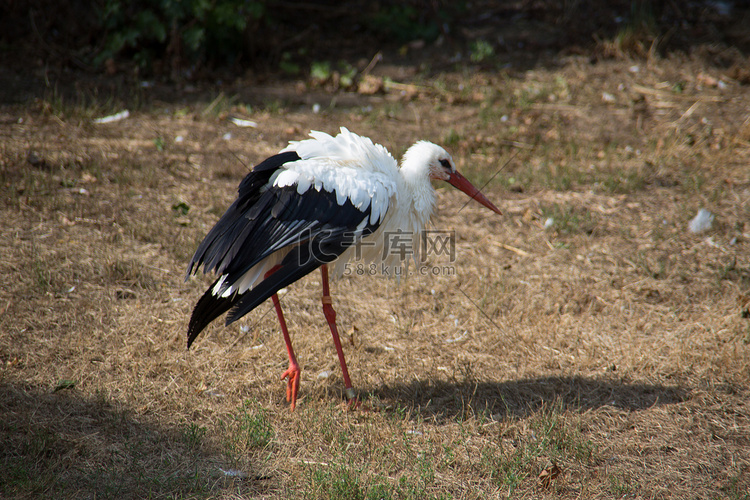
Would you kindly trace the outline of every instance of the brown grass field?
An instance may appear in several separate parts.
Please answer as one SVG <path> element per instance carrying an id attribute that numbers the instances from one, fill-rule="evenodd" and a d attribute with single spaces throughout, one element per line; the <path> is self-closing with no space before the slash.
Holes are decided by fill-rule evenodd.
<path id="1" fill-rule="evenodd" d="M 482 499 L 487 498 L 750 498 L 750 94 L 746 75 L 712 65 L 714 54 L 697 51 L 691 56 L 606 57 L 568 56 L 551 65 L 525 71 L 448 69 L 428 72 L 381 63 L 374 72 L 401 84 L 373 96 L 282 83 L 250 89 L 239 85 L 133 107 L 128 119 L 106 124 L 93 121 L 127 106 L 118 100 L 61 97 L 52 90 L 32 104 L 0 107 L 0 425 L 0 497 L 12 498 Z M 439 186 L 439 207 L 432 229 L 456 231 L 456 262 L 430 261 L 438 276 L 413 275 L 401 281 L 354 275 L 335 282 L 332 289 L 352 377 L 366 410 L 347 411 L 336 356 L 320 306 L 319 276 L 313 273 L 281 294 L 303 373 L 298 409 L 290 413 L 279 378 L 288 360 L 270 302 L 227 329 L 217 320 L 187 352 L 184 333 L 192 307 L 210 278 L 183 281 L 186 265 L 200 240 L 234 198 L 239 181 L 253 165 L 311 129 L 335 132 L 342 125 L 385 145 L 398 157 L 417 138 L 443 143 L 469 177 L 505 212 L 497 217 L 449 187 Z M 716 215 L 711 229 L 692 233 L 687 226 L 701 207 Z M 239 128 L 228 117 L 256 120 L 258 128 Z"/>

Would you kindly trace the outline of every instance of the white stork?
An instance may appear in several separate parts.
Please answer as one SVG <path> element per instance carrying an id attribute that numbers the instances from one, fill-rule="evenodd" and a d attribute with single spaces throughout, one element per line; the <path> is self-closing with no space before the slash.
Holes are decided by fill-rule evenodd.
<path id="1" fill-rule="evenodd" d="M 442 147 L 426 141 L 419 141 L 407 150 L 400 166 L 385 148 L 342 127 L 340 134 L 334 137 L 322 132 L 310 132 L 311 139 L 290 142 L 286 148 L 257 165 L 240 183 L 237 198 L 200 244 L 188 267 L 187 278 L 202 266 L 205 273 L 213 271 L 219 276 L 196 304 L 188 328 L 188 347 L 208 324 L 229 310 L 225 325 L 233 323 L 271 297 L 274 303 L 288 352 L 289 366 L 280 379 L 287 379 L 287 398 L 293 411 L 297 399 L 300 373 L 278 297 L 276 292 L 320 267 L 322 276 L 322 301 L 324 314 L 331 330 L 342 371 L 347 398 L 356 401 L 337 330 L 329 289 L 328 264 L 334 263 L 333 275 L 343 275 L 346 263 L 355 257 L 391 265 L 401 265 L 399 252 L 383 256 L 386 235 L 399 232 L 416 238 L 423 230 L 433 211 L 436 196 L 430 180 L 445 180 L 494 212 L 502 212 L 457 171 L 451 157 Z"/>

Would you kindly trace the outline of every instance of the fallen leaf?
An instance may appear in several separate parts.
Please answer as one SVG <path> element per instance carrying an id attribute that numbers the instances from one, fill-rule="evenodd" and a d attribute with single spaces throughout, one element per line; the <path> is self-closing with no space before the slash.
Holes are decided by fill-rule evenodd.
<path id="1" fill-rule="evenodd" d="M 562 474 L 562 470 L 554 463 L 543 470 L 539 475 L 539 479 L 541 483 L 544 488 L 549 488 L 552 481 Z"/>

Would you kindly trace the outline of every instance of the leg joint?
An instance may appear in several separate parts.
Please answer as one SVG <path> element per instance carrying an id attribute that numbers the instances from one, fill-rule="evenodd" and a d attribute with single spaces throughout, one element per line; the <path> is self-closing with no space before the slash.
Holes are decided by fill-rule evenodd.
<path id="1" fill-rule="evenodd" d="M 323 306 L 323 311 L 327 321 L 328 321 L 329 325 L 332 323 L 335 323 L 336 319 L 336 313 L 332 306 L 329 304 Z"/>

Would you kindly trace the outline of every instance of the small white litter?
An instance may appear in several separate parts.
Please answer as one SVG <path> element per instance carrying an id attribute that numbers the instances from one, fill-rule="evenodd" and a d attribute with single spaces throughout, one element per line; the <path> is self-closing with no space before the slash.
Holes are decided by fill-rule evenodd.
<path id="1" fill-rule="evenodd" d="M 98 124 L 104 124 L 113 122 L 125 119 L 129 117 L 129 110 L 124 110 L 124 111 L 111 115 L 100 118 L 94 120 L 93 123 Z"/>
<path id="2" fill-rule="evenodd" d="M 245 479 L 249 477 L 248 474 L 242 471 L 234 469 L 229 469 L 225 470 L 221 468 L 218 469 L 227 477 L 231 477 L 241 479 Z"/>
<path id="3" fill-rule="evenodd" d="M 86 189 L 82 187 L 79 187 L 75 188 L 69 188 L 69 193 L 85 196 L 89 196 L 90 192 Z"/>
<path id="4" fill-rule="evenodd" d="M 228 132 L 222 136 L 223 140 L 228 141 L 232 139 L 232 134 Z"/>
<path id="5" fill-rule="evenodd" d="M 452 343 L 459 342 L 467 338 L 468 336 L 468 331 L 465 330 L 460 336 L 453 338 L 451 338 L 445 339 L 446 344 L 447 343 Z M 457 319 L 456 322 L 458 321 Z"/>
<path id="6" fill-rule="evenodd" d="M 330 377 L 331 373 L 332 372 L 328 371 L 325 370 L 318 373 L 317 378 L 320 379 L 326 379 Z"/>
<path id="7" fill-rule="evenodd" d="M 689 230 L 694 233 L 698 233 L 706 231 L 710 229 L 715 218 L 714 214 L 707 210 L 708 209 L 701 208 L 698 212 L 696 216 L 691 220 L 688 226 Z"/>
<path id="8" fill-rule="evenodd" d="M 544 225 L 544 229 L 547 229 L 551 228 L 554 224 L 554 219 L 551 217 L 549 217 L 545 220 Z"/>
<path id="9" fill-rule="evenodd" d="M 254 128 L 258 126 L 256 122 L 249 120 L 242 119 L 234 117 L 230 117 L 229 120 L 233 123 L 239 127 L 252 127 Z"/>

